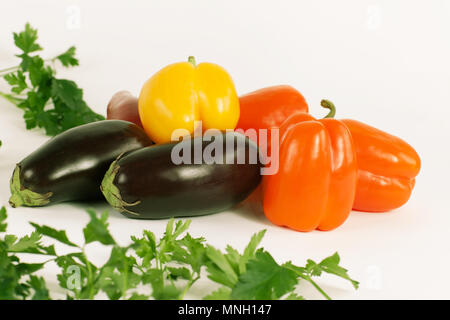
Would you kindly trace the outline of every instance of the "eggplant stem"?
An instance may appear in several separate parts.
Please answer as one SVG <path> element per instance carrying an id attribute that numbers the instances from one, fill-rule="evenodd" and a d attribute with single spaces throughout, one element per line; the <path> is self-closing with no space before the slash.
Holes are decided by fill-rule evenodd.
<path id="1" fill-rule="evenodd" d="M 125 212 L 137 216 L 141 215 L 131 211 L 124 207 L 129 207 L 137 205 L 141 202 L 139 200 L 133 203 L 127 203 L 121 198 L 120 191 L 114 184 L 114 180 L 117 173 L 120 167 L 117 163 L 121 156 L 121 155 L 113 162 L 105 175 L 100 187 L 101 191 L 110 205 L 121 212 Z"/>
<path id="2" fill-rule="evenodd" d="M 36 193 L 31 190 L 24 187 L 21 180 L 20 175 L 21 168 L 19 163 L 17 164 L 12 176 L 10 184 L 11 196 L 9 200 L 10 205 L 14 208 L 22 205 L 32 207 L 39 206 L 43 206 L 49 203 L 50 199 L 53 194 L 52 191 L 44 194 Z"/>

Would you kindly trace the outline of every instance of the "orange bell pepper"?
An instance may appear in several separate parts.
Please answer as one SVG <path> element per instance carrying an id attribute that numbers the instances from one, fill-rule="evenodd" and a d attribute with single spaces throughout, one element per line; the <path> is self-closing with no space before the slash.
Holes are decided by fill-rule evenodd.
<path id="1" fill-rule="evenodd" d="M 269 220 L 275 224 L 299 231 L 324 230 L 331 230 L 342 224 L 347 218 L 351 211 L 355 195 L 358 170 L 356 160 L 356 155 L 351 135 L 345 124 L 338 120 L 329 118 L 317 120 L 312 116 L 306 113 L 301 113 L 290 116 L 280 127 L 279 169 L 276 174 L 263 176 L 263 205 L 265 214 Z M 331 110 L 328 117 L 332 117 L 334 113 L 334 105 L 325 103 Z"/>
<path id="2" fill-rule="evenodd" d="M 407 143 L 401 139 L 356 120 L 344 119 L 342 121 L 350 131 L 352 136 L 356 151 L 359 171 L 358 172 L 358 182 L 353 209 L 361 211 L 380 212 L 391 210 L 400 207 L 408 201 L 415 184 L 415 178 L 420 171 L 421 161 L 416 151 Z"/>
<path id="3" fill-rule="evenodd" d="M 303 112 L 308 112 L 308 106 L 305 99 L 301 93 L 291 86 L 285 85 L 280 85 L 263 88 L 246 94 L 239 97 L 239 101 L 241 110 L 240 117 L 236 128 L 241 128 L 245 130 L 250 128 L 257 129 L 268 129 L 281 126 L 285 119 L 293 114 Z"/>
<path id="4" fill-rule="evenodd" d="M 343 119 L 342 121 L 351 132 L 357 156 L 358 168 L 358 181 L 353 209 L 361 211 L 378 212 L 388 211 L 400 207 L 408 201 L 415 185 L 415 178 L 420 170 L 421 163 L 418 154 L 408 143 L 397 137 L 355 120 Z M 251 128 L 256 129 L 267 129 L 279 127 L 288 118 L 293 115 L 308 111 L 308 106 L 302 95 L 296 90 L 289 86 L 274 86 L 255 91 L 240 97 L 241 115 L 237 127 L 246 130 Z M 270 149 L 270 131 L 268 131 L 267 145 L 262 140 L 258 143 L 263 150 L 267 147 L 267 155 L 271 154 Z"/>
<path id="5" fill-rule="evenodd" d="M 294 88 L 288 85 L 279 85 L 263 88 L 246 94 L 239 97 L 240 111 L 240 115 L 239 120 L 236 126 L 236 130 L 241 130 L 245 131 L 249 129 L 259 130 L 264 129 L 279 128 L 284 121 L 291 115 L 299 113 L 308 112 L 308 106 L 306 101 L 302 94 Z M 271 134 L 270 129 L 267 133 L 267 146 L 270 146 Z M 256 141 L 261 148 L 265 149 L 266 145 L 266 141 Z M 249 138 L 255 139 L 256 137 L 249 135 Z"/>

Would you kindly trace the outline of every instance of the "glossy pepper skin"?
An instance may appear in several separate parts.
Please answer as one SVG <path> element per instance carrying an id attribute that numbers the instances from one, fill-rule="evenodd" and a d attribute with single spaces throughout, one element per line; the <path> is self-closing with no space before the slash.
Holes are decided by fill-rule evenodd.
<path id="1" fill-rule="evenodd" d="M 263 206 L 266 217 L 275 224 L 296 230 L 305 232 L 317 229 L 325 231 L 335 229 L 345 221 L 351 211 L 355 195 L 357 178 L 357 168 L 356 155 L 350 132 L 341 121 L 333 119 L 325 119 L 317 120 L 307 113 L 300 113 L 289 117 L 280 128 L 279 171 L 274 175 L 267 175 L 263 177 Z"/>
<path id="2" fill-rule="evenodd" d="M 356 151 L 359 171 L 358 174 L 358 184 L 353 209 L 361 211 L 376 212 L 382 212 L 391 210 L 399 207 L 406 203 L 410 197 L 415 184 L 415 178 L 420 170 L 421 162 L 418 154 L 410 145 L 401 139 L 356 120 L 344 119 L 342 121 L 350 131 L 353 139 Z"/>
<path id="3" fill-rule="evenodd" d="M 275 127 L 280 127 L 283 122 L 291 115 L 302 112 L 308 112 L 308 106 L 304 97 L 294 88 L 288 85 L 279 85 L 264 88 L 248 93 L 239 97 L 241 111 L 241 115 L 238 123 L 236 127 L 246 130 L 250 128 L 257 129 L 267 129 Z"/>
<path id="4" fill-rule="evenodd" d="M 308 105 L 302 94 L 294 88 L 288 85 L 278 85 L 264 88 L 248 93 L 239 97 L 240 109 L 240 117 L 236 129 L 241 129 L 245 131 L 249 129 L 253 129 L 257 130 L 262 129 L 279 128 L 288 117 L 294 114 L 308 112 Z M 264 141 L 259 141 L 260 147 L 265 148 Z M 268 146 L 270 146 L 270 130 L 267 139 Z"/>
<path id="5" fill-rule="evenodd" d="M 188 62 L 175 63 L 167 66 L 156 73 L 145 83 L 141 91 L 138 103 L 140 119 L 147 134 L 155 143 L 166 143 L 171 141 L 172 133 L 177 129 L 184 129 L 192 134 L 195 130 L 194 121 L 202 121 L 202 128 L 205 130 L 214 128 L 219 130 L 234 129 L 238 121 L 240 113 L 239 102 L 232 79 L 226 71 L 218 65 L 210 63 L 201 63 L 197 65 L 191 56 Z"/>

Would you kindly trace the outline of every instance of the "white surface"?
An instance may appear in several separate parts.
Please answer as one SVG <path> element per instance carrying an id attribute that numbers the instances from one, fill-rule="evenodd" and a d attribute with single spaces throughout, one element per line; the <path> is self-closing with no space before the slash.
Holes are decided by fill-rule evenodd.
<path id="1" fill-rule="evenodd" d="M 320 98 L 328 98 L 336 103 L 338 117 L 355 118 L 402 137 L 417 149 L 423 164 L 412 198 L 404 207 L 386 214 L 353 213 L 344 225 L 332 232 L 299 233 L 273 226 L 265 219 L 262 211 L 249 202 L 238 210 L 193 219 L 191 234 L 205 237 L 213 244 L 223 248 L 228 243 L 242 250 L 252 233 L 264 228 L 268 230 L 262 245 L 280 262 L 288 260 L 301 264 L 308 258 L 320 259 L 338 250 L 351 276 L 361 282 L 361 288 L 355 291 L 345 282 L 329 276 L 319 281 L 335 299 L 449 298 L 450 216 L 448 205 L 450 152 L 448 148 L 450 109 L 450 2 L 445 0 L 423 1 L 263 1 L 102 1 L 16 1 L 1 1 L 0 8 L 0 69 L 16 64 L 12 32 L 22 30 L 26 20 L 39 29 L 40 43 L 44 48 L 44 55 L 50 57 L 75 44 L 82 65 L 69 71 L 61 70 L 59 75 L 75 80 L 84 89 L 86 101 L 96 111 L 104 113 L 109 99 L 116 90 L 127 89 L 137 94 L 143 82 L 163 65 L 195 55 L 198 61 L 212 61 L 224 66 L 232 76 L 239 94 L 265 86 L 284 83 L 296 86 L 305 96 L 314 115 L 325 114 L 319 107 Z M 7 205 L 10 178 L 14 165 L 47 139 L 41 132 L 25 130 L 21 111 L 1 99 L 0 135 L 3 145 L 0 149 L 0 205 Z M 71 238 L 82 240 L 81 229 L 88 220 L 83 204 L 62 204 L 43 208 L 9 208 L 9 233 L 24 234 L 31 231 L 28 220 L 67 230 Z M 110 209 L 111 232 L 125 245 L 131 235 L 148 228 L 161 235 L 165 221 L 143 221 L 129 220 Z M 109 254 L 94 244 L 87 253 L 100 264 Z M 212 289 L 200 283 L 191 297 L 198 297 Z M 56 285 L 56 268 L 52 267 L 44 275 Z M 91 205 L 100 210 L 109 209 L 106 204 Z M 306 298 L 319 297 L 307 288 Z M 2 81 L 0 90 L 7 88 Z"/>

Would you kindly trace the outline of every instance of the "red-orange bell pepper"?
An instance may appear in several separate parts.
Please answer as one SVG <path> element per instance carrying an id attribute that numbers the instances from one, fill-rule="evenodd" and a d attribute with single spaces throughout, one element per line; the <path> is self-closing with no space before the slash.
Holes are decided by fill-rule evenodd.
<path id="1" fill-rule="evenodd" d="M 283 124 L 280 129 L 279 169 L 276 174 L 263 176 L 263 204 L 265 214 L 269 220 L 275 224 L 300 231 L 323 230 L 331 230 L 342 224 L 347 218 L 352 208 L 356 189 L 357 171 L 356 155 L 350 132 L 341 121 L 334 119 L 322 119 L 318 120 L 306 113 L 300 113 L 291 116 Z M 331 110 L 330 115 L 335 114 Z"/>
<path id="2" fill-rule="evenodd" d="M 416 151 L 407 143 L 401 139 L 356 120 L 344 119 L 342 121 L 350 131 L 353 139 L 356 151 L 359 171 L 358 174 L 358 183 L 353 208 L 360 211 L 379 212 L 391 210 L 399 207 L 406 203 L 410 197 L 412 191 L 415 184 L 415 178 L 420 171 L 421 161 Z"/>
<path id="3" fill-rule="evenodd" d="M 240 115 L 236 130 L 241 130 L 245 131 L 249 129 L 253 129 L 257 131 L 261 129 L 279 128 L 284 121 L 291 115 L 299 113 L 308 112 L 308 106 L 305 99 L 301 93 L 291 86 L 285 85 L 280 85 L 263 88 L 246 94 L 239 97 L 240 111 Z M 267 141 L 256 141 L 261 148 L 265 149 L 266 145 L 270 147 L 271 136 L 271 132 L 267 131 Z M 250 139 L 255 137 L 249 135 Z"/>
<path id="4" fill-rule="evenodd" d="M 255 129 L 268 129 L 281 126 L 285 119 L 293 114 L 301 112 L 308 112 L 308 106 L 305 99 L 301 93 L 291 86 L 285 85 L 279 85 L 264 88 L 248 93 L 239 97 L 239 101 L 241 110 L 240 117 L 236 128 L 240 128 L 246 130 L 250 128 Z"/>

